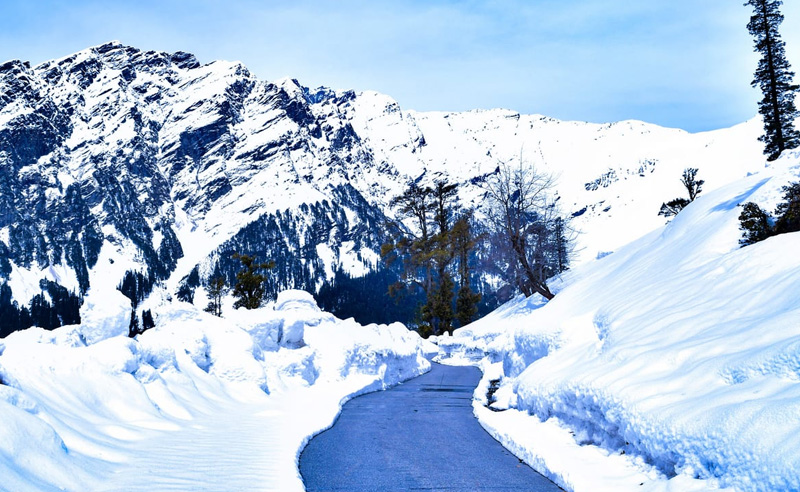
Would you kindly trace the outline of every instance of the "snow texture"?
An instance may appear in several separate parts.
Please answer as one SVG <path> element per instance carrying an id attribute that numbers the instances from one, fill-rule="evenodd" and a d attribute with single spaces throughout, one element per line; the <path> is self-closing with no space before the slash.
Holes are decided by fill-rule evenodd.
<path id="1" fill-rule="evenodd" d="M 256 310 L 230 312 L 228 318 L 217 318 L 184 303 L 166 304 L 155 312 L 156 327 L 133 339 L 117 334 L 113 315 L 105 325 L 100 318 L 119 306 L 94 304 L 92 326 L 66 326 L 49 332 L 36 328 L 16 332 L 0 342 L 0 490 L 16 491 L 163 490 L 303 490 L 297 469 L 297 456 L 309 437 L 331 425 L 344 401 L 357 394 L 387 387 L 427 371 L 430 365 L 423 352 L 432 353 L 431 345 L 400 324 L 363 326 L 320 311 L 310 294 L 300 291 L 282 291 L 275 304 Z"/>
<path id="2" fill-rule="evenodd" d="M 511 450 L 566 488 L 573 491 L 712 490 L 723 488 L 745 492 L 800 490 L 800 384 L 800 233 L 786 234 L 740 249 L 738 219 L 742 204 L 751 200 L 772 211 L 781 197 L 781 187 L 800 178 L 800 152 L 786 153 L 766 170 L 701 196 L 666 226 L 601 259 L 572 270 L 557 286 L 559 293 L 546 306 L 534 299 L 516 299 L 483 319 L 438 340 L 444 361 L 481 364 L 485 372 L 475 411 L 484 426 Z M 496 383 L 490 402 L 486 393 L 492 380 Z"/>

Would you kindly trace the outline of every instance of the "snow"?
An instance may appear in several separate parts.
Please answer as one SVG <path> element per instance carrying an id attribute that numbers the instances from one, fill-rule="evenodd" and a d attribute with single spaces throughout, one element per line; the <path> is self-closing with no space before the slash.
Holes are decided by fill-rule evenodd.
<path id="1" fill-rule="evenodd" d="M 501 379 L 491 406 L 497 413 L 477 404 L 475 413 L 487 429 L 516 454 L 569 490 L 736 490 L 742 492 L 799 490 L 800 486 L 800 449 L 794 436 L 800 431 L 800 323 L 800 233 L 785 234 L 745 248 L 739 248 L 738 205 L 753 200 L 770 211 L 781 197 L 781 187 L 800 178 L 800 153 L 792 152 L 772 164 L 768 169 L 701 196 L 667 225 L 597 261 L 576 268 L 555 285 L 559 293 L 548 305 L 532 299 L 517 299 L 483 319 L 438 340 L 444 361 L 480 363 L 486 374 L 475 396 L 486 405 L 489 380 Z"/>
<path id="2" fill-rule="evenodd" d="M 44 292 L 40 285 L 40 280 L 48 280 L 58 283 L 73 293 L 78 292 L 79 288 L 77 278 L 73 269 L 66 265 L 66 262 L 63 261 L 57 265 L 51 265 L 41 269 L 35 267 L 27 268 L 17 265 L 10 260 L 11 270 L 7 283 L 11 288 L 14 295 L 14 299 L 23 305 L 29 304 L 32 298 L 37 295 Z"/>
<path id="3" fill-rule="evenodd" d="M 297 469 L 297 456 L 309 437 L 331 425 L 345 400 L 355 395 L 389 386 L 427 371 L 431 345 L 399 324 L 362 326 L 351 320 L 340 320 L 318 309 L 312 295 L 299 291 L 283 291 L 274 304 L 256 310 L 227 312 L 225 318 L 217 318 L 184 303 L 165 304 L 155 311 L 156 327 L 133 339 L 107 332 L 89 340 L 87 326 L 66 326 L 49 332 L 36 328 L 17 332 L 0 341 L 0 430 L 0 489 L 19 491 L 60 490 L 303 490 Z M 96 301 L 88 309 L 97 317 L 118 309 L 129 316 L 129 308 L 100 302 L 100 297 L 88 297 Z"/>
<path id="4" fill-rule="evenodd" d="M 131 301 L 117 289 L 102 289 L 93 288 L 85 298 L 80 310 L 81 322 L 79 330 L 86 344 L 92 344 L 108 338 L 127 335 L 129 330 L 131 305 Z"/>
<path id="5" fill-rule="evenodd" d="M 594 260 L 602 252 L 614 251 L 665 223 L 657 214 L 661 203 L 686 194 L 679 181 L 683 168 L 698 167 L 698 179 L 705 179 L 705 193 L 763 169 L 762 147 L 757 139 L 763 125 L 757 118 L 731 128 L 694 134 L 637 121 L 597 124 L 575 121 L 561 121 L 539 115 L 525 115 L 506 109 L 478 110 L 455 113 L 402 111 L 392 99 L 382 94 L 366 91 L 356 97 L 349 117 L 357 133 L 372 150 L 376 163 L 385 163 L 397 172 L 402 179 L 378 178 L 383 188 L 379 193 L 354 183 L 370 199 L 387 209 L 389 200 L 400 193 L 408 180 L 421 178 L 424 185 L 443 178 L 461 184 L 459 199 L 465 208 L 475 207 L 480 218 L 484 192 L 470 181 L 494 171 L 500 163 L 513 163 L 522 160 L 558 177 L 555 192 L 560 197 L 559 206 L 566 215 L 576 214 L 572 224 L 580 233 L 577 238 L 575 265 Z M 587 189 L 587 185 L 610 173 L 615 177 L 594 189 Z"/>

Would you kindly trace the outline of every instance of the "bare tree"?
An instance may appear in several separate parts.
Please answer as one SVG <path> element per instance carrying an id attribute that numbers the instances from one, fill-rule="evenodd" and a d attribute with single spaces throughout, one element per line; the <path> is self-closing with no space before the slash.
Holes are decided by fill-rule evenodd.
<path id="1" fill-rule="evenodd" d="M 554 296 L 547 284 L 547 279 L 567 268 L 571 239 L 566 233 L 566 221 L 559 214 L 551 195 L 555 182 L 553 175 L 537 171 L 533 166 L 521 161 L 516 165 L 503 164 L 485 183 L 484 187 L 488 201 L 487 216 L 492 232 L 493 263 L 505 280 L 519 288 L 521 292 L 527 296 L 537 293 L 549 300 Z"/>

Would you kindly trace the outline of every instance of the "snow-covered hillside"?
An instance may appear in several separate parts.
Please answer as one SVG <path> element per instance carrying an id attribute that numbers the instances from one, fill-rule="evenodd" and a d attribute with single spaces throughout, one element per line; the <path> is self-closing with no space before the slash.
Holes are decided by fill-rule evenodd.
<path id="1" fill-rule="evenodd" d="M 360 326 L 351 320 L 343 321 L 319 310 L 310 294 L 299 291 L 281 292 L 274 304 L 258 310 L 232 312 L 226 320 L 214 317 L 183 303 L 163 306 L 157 314 L 157 326 L 134 339 L 127 338 L 127 316 L 115 317 L 113 309 L 94 308 L 97 324 L 71 325 L 48 331 L 36 328 L 15 332 L 0 343 L 0 491 L 174 490 L 304 490 L 295 464 L 301 448 L 310 436 L 331 425 L 343 402 L 353 395 L 395 384 L 430 369 L 423 353 L 431 346 L 400 324 Z"/>
<path id="2" fill-rule="evenodd" d="M 505 110 L 452 113 L 421 113 L 403 110 L 391 97 L 375 93 L 305 88 L 295 80 L 259 81 L 242 64 L 220 61 L 202 64 L 189 53 L 145 52 L 113 42 L 35 66 L 14 60 L 0 65 L 0 287 L 0 308 L 14 301 L 22 307 L 83 295 L 106 279 L 117 285 L 131 272 L 141 272 L 148 284 L 163 285 L 162 296 L 194 300 L 194 292 L 216 271 L 231 279 L 239 266 L 229 255 L 236 250 L 280 263 L 269 279 L 271 293 L 293 286 L 314 291 L 341 271 L 357 277 L 377 268 L 384 221 L 394 215 L 388 204 L 413 178 L 428 183 L 444 177 L 461 184 L 461 203 L 481 209 L 483 192 L 475 183 L 502 163 L 523 159 L 558 175 L 562 209 L 576 218 L 579 262 L 591 261 L 664 223 L 657 213 L 660 203 L 683 194 L 678 177 L 685 167 L 697 167 L 708 191 L 763 167 L 756 120 L 725 130 L 697 134 L 631 121 L 601 125 L 557 120 Z"/>
<path id="3" fill-rule="evenodd" d="M 486 404 L 490 380 L 499 380 L 490 405 L 496 413 L 476 403 L 476 413 L 487 429 L 518 454 L 571 491 L 712 490 L 722 486 L 741 492 L 800 490 L 800 371 L 800 233 L 783 234 L 740 250 L 738 219 L 742 204 L 752 200 L 770 211 L 781 200 L 781 187 L 800 178 L 800 151 L 786 153 L 762 172 L 704 194 L 667 225 L 600 260 L 579 267 L 564 277 L 557 296 L 543 307 L 533 299 L 520 299 L 439 341 L 447 360 L 471 360 L 485 367 L 484 382 L 475 394 Z"/>

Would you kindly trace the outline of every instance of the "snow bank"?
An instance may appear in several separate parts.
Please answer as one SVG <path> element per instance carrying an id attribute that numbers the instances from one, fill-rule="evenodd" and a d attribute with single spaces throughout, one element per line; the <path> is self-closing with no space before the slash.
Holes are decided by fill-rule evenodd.
<path id="1" fill-rule="evenodd" d="M 698 198 L 667 225 L 611 255 L 577 269 L 564 278 L 565 288 L 544 308 L 527 299 L 517 299 L 491 315 L 439 341 L 444 360 L 479 362 L 485 369 L 483 385 L 475 394 L 499 413 L 479 406 L 475 411 L 487 429 L 517 453 L 570 490 L 709 490 L 727 486 L 743 492 L 800 490 L 800 368 L 800 233 L 782 235 L 740 250 L 739 205 L 753 200 L 769 211 L 780 199 L 781 187 L 800 178 L 800 152 L 776 161 L 770 169 Z M 486 398 L 490 380 L 500 380 L 490 402 Z"/>
<path id="2" fill-rule="evenodd" d="M 63 327 L 50 332 L 35 328 L 17 332 L 0 341 L 0 468 L 1 490 L 252 490 L 303 490 L 296 466 L 297 455 L 310 436 L 331 425 L 344 401 L 355 394 L 392 385 L 428 370 L 429 345 L 400 324 L 363 326 L 320 311 L 310 294 L 299 291 L 282 292 L 275 304 L 257 310 L 226 312 L 227 318 L 217 318 L 180 302 L 155 309 L 156 327 L 132 340 L 116 332 L 116 318 L 130 320 L 129 304 L 121 316 L 113 315 L 123 306 L 91 304 L 86 317 L 92 324 Z"/>

